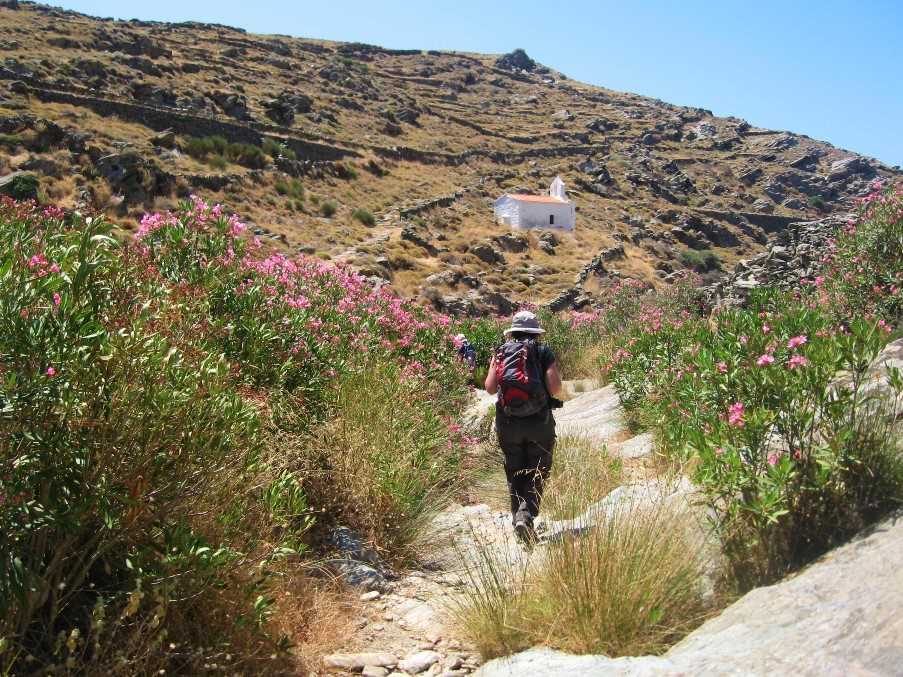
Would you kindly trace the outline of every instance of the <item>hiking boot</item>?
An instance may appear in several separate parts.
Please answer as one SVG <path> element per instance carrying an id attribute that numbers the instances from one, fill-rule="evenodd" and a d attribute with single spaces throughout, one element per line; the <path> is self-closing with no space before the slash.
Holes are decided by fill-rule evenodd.
<path id="1" fill-rule="evenodd" d="M 537 539 L 536 533 L 532 525 L 529 521 L 522 519 L 518 519 L 514 525 L 515 534 L 519 541 L 529 546 L 533 545 Z"/>

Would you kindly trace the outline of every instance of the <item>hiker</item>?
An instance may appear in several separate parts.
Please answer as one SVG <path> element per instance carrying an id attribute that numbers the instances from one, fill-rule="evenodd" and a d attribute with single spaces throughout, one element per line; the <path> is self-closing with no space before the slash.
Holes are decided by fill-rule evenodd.
<path id="1" fill-rule="evenodd" d="M 476 350 L 469 342 L 464 334 L 460 333 L 454 337 L 454 343 L 457 347 L 458 356 L 470 367 L 471 371 L 475 370 L 477 357 Z"/>
<path id="2" fill-rule="evenodd" d="M 544 333 L 534 313 L 521 310 L 514 315 L 511 326 L 503 332 L 508 339 L 494 352 L 484 386 L 489 394 L 498 394 L 496 409 L 496 428 L 499 444 L 504 455 L 504 466 L 509 490 L 514 531 L 520 540 L 530 544 L 535 540 L 534 521 L 539 512 L 544 483 L 550 472 L 555 441 L 555 422 L 551 410 L 563 405 L 554 396 L 561 392 L 561 380 L 554 353 L 537 339 Z"/>

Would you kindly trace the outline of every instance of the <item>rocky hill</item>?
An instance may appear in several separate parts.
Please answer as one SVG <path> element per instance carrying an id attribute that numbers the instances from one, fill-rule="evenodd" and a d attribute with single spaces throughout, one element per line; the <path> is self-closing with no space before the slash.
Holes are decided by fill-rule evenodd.
<path id="1" fill-rule="evenodd" d="M 517 51 L 503 56 L 382 48 L 370 45 L 255 35 L 225 26 L 194 23 L 176 24 L 100 19 L 36 4 L 6 0 L 0 3 L 0 191 L 23 196 L 34 194 L 69 207 L 107 211 L 129 230 L 146 210 L 167 208 L 192 192 L 223 203 L 247 217 L 268 246 L 345 261 L 409 294 L 456 312 L 509 311 L 513 300 L 580 306 L 611 277 L 628 276 L 663 284 L 678 270 L 692 268 L 712 279 L 741 259 L 755 255 L 791 223 L 845 213 L 874 180 L 900 175 L 897 169 L 801 135 L 752 127 L 745 121 L 576 82 Z M 494 223 L 490 202 L 502 192 L 542 192 L 556 174 L 562 176 L 578 209 L 576 232 L 512 234 Z"/>

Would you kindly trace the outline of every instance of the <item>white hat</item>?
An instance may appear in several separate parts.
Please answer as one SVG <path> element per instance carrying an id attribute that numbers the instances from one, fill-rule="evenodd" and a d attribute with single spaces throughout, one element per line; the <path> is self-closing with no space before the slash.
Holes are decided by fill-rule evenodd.
<path id="1" fill-rule="evenodd" d="M 503 332 L 504 334 L 517 333 L 542 334 L 546 332 L 539 325 L 538 319 L 535 314 L 526 310 L 517 312 L 513 317 L 511 326 Z"/>

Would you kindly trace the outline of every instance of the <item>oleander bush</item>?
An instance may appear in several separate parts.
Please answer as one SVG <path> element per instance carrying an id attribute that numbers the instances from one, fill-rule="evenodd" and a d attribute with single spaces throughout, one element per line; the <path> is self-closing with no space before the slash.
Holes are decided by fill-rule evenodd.
<path id="1" fill-rule="evenodd" d="M 362 530 L 389 556 L 410 557 L 410 546 L 430 511 L 439 508 L 453 486 L 465 438 L 452 419 L 466 394 L 466 376 L 449 337 L 448 319 L 367 286 L 357 275 L 314 259 L 265 256 L 237 217 L 195 198 L 172 213 L 146 215 L 133 243 L 117 243 L 106 222 L 5 199 L 0 205 L 0 565 L 0 665 L 5 673 L 151 674 L 162 670 L 192 673 L 212 668 L 251 674 L 292 670 L 289 640 L 271 623 L 280 582 L 299 574 L 319 532 L 335 519 Z M 374 524 L 372 507 L 387 511 L 385 521 Z"/>
<path id="2" fill-rule="evenodd" d="M 873 193 L 865 202 L 859 218 L 850 222 L 831 243 L 820 273 L 793 294 L 767 290 L 753 295 L 745 307 L 724 310 L 710 317 L 673 315 L 653 302 L 624 329 L 607 371 L 633 421 L 656 429 L 662 450 L 676 461 L 692 461 L 694 479 L 706 496 L 732 567 L 733 578 L 743 589 L 774 580 L 808 562 L 898 505 L 903 495 L 903 468 L 894 421 L 898 400 L 884 396 L 890 411 L 876 411 L 875 396 L 866 386 L 866 370 L 901 321 L 903 199 L 899 189 Z M 899 396 L 899 373 L 887 376 Z M 845 386 L 835 384 L 838 374 L 847 374 Z"/>

